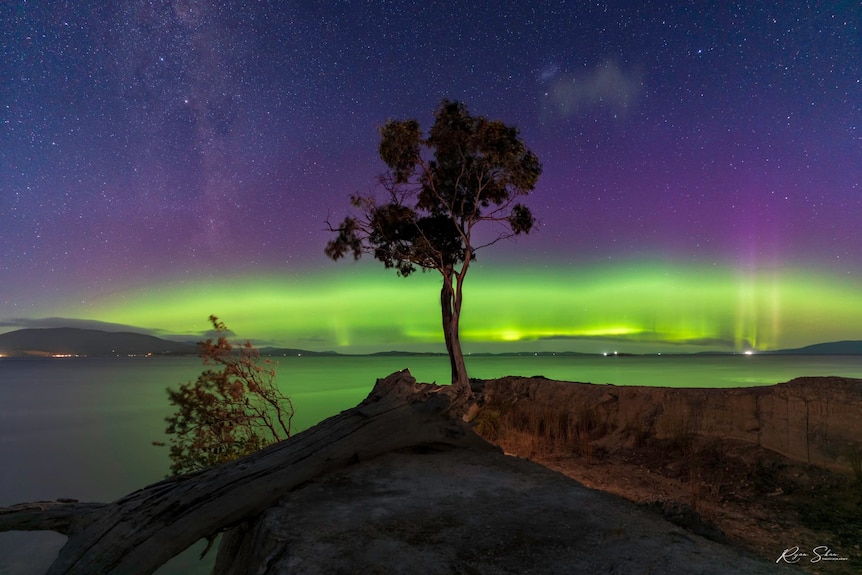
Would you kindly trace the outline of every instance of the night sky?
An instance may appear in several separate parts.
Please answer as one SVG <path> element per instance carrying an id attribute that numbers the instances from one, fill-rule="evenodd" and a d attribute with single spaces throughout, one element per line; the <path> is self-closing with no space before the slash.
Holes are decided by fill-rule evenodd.
<path id="1" fill-rule="evenodd" d="M 862 337 L 862 6 L 857 2 L 349 2 L 219 2 L 206 0 L 79 2 L 10 0 L 0 6 L 0 331 L 62 325 L 140 330 L 163 336 L 199 336 L 216 313 L 241 337 L 267 344 L 336 351 L 443 350 L 436 272 L 402 279 L 373 261 L 334 263 L 325 258 L 326 220 L 338 221 L 349 212 L 348 194 L 378 190 L 377 128 L 388 119 L 417 118 L 426 130 L 441 98 L 460 100 L 471 112 L 516 125 L 545 170 L 528 203 L 540 222 L 538 231 L 481 252 L 466 281 L 462 329 L 465 351 L 569 350 L 672 351 L 772 349 Z"/>

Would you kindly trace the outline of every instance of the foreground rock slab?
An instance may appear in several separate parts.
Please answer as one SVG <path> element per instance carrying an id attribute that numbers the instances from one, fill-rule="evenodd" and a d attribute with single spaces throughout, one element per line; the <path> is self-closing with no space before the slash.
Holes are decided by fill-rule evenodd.
<path id="1" fill-rule="evenodd" d="M 595 491 L 535 463 L 505 455 L 494 449 L 469 449 L 442 447 L 388 453 L 318 478 L 292 492 L 290 496 L 223 540 L 214 574 L 221 575 L 264 573 L 270 575 L 364 573 L 391 574 L 531 574 L 616 573 L 787 574 L 795 569 L 758 560 L 740 550 L 698 537 L 618 497 Z"/>

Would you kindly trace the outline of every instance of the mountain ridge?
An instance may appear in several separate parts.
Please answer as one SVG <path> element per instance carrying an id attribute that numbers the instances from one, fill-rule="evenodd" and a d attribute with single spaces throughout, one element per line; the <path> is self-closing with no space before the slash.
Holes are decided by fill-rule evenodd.
<path id="1" fill-rule="evenodd" d="M 862 354 L 862 341 L 856 340 L 842 340 L 842 341 L 818 343 L 798 348 L 771 351 L 765 352 L 774 355 L 789 355 L 793 354 L 798 355 L 858 355 Z"/>
<path id="2" fill-rule="evenodd" d="M 0 355 L 12 357 L 88 356 L 184 355 L 198 353 L 195 345 L 168 340 L 151 335 L 129 332 L 110 332 L 99 330 L 80 328 L 28 328 L 0 334 Z"/>

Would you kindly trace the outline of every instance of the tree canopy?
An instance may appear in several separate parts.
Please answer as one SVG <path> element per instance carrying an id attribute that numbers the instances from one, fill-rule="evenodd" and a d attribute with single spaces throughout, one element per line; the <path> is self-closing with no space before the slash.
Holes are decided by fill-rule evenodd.
<path id="1" fill-rule="evenodd" d="M 353 194 L 349 200 L 359 215 L 346 217 L 337 227 L 328 226 L 337 236 L 326 245 L 325 254 L 335 261 L 350 254 L 356 259 L 367 253 L 406 278 L 418 269 L 436 270 L 442 275 L 441 302 L 444 335 L 452 366 L 452 382 L 470 392 L 459 339 L 459 324 L 464 276 L 478 251 L 503 239 L 531 231 L 536 223 L 532 211 L 519 200 L 533 190 L 541 173 L 541 165 L 536 155 L 527 148 L 517 129 L 500 121 L 472 115 L 462 103 L 443 100 L 437 108 L 433 126 L 424 137 L 417 119 L 389 120 L 380 129 L 379 155 L 388 168 L 379 179 L 385 194 L 381 200 L 373 194 Z M 474 228 L 482 222 L 494 230 L 479 244 Z"/>

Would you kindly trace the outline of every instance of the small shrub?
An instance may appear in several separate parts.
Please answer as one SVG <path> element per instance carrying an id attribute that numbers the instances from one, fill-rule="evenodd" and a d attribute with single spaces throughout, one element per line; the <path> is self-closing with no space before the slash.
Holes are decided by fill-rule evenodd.
<path id="1" fill-rule="evenodd" d="M 216 316 L 209 316 L 218 339 L 199 342 L 198 347 L 205 364 L 220 366 L 220 369 L 207 369 L 200 374 L 196 381 L 180 385 L 178 390 L 167 388 L 170 403 L 178 408 L 174 415 L 167 418 L 171 464 L 171 472 L 176 475 L 188 473 L 214 466 L 246 455 L 271 444 L 290 437 L 290 427 L 294 412 L 291 400 L 280 392 L 275 383 L 275 370 L 269 360 L 262 360 L 257 349 L 248 341 L 237 349 L 226 339 L 227 328 Z"/>
<path id="2" fill-rule="evenodd" d="M 490 442 L 494 442 L 500 439 L 502 424 L 500 411 L 491 409 L 481 409 L 474 420 L 474 429 L 476 433 Z"/>

